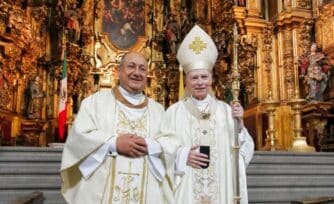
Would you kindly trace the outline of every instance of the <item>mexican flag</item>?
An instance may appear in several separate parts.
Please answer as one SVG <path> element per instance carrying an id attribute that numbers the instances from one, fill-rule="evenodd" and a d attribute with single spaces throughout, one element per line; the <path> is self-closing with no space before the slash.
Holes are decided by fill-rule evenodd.
<path id="1" fill-rule="evenodd" d="M 65 132 L 65 127 L 67 116 L 67 112 L 66 114 L 67 108 L 67 72 L 66 53 L 66 48 L 64 48 L 62 55 L 63 61 L 62 74 L 62 78 L 60 84 L 59 102 L 58 111 L 58 136 L 59 142 L 64 142 Z"/>

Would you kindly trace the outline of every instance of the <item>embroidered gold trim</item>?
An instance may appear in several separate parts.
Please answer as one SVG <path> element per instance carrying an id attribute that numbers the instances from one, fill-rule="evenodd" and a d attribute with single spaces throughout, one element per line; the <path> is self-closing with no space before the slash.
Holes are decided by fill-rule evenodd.
<path id="1" fill-rule="evenodd" d="M 131 103 L 125 98 L 123 96 L 119 91 L 118 87 L 115 87 L 111 90 L 113 90 L 114 95 L 116 99 L 117 100 L 121 102 L 123 104 L 130 108 L 142 109 L 143 108 L 147 106 L 148 102 L 148 98 L 146 95 L 145 98 L 144 102 L 138 105 L 134 105 Z"/>
<path id="2" fill-rule="evenodd" d="M 142 172 L 143 177 L 142 175 L 141 189 L 141 193 L 140 197 L 141 199 L 140 204 L 144 204 L 143 199 L 144 197 L 145 181 L 145 179 L 147 183 L 148 178 L 147 180 L 147 175 L 146 164 L 147 166 L 146 162 L 146 158 L 144 156 L 143 174 Z M 146 186 L 147 188 L 147 185 Z"/>
<path id="3" fill-rule="evenodd" d="M 148 114 L 146 110 L 141 117 L 135 120 L 129 120 L 126 116 L 122 110 L 118 109 L 116 114 L 118 115 L 116 125 L 117 128 L 115 133 L 120 134 L 126 132 L 130 130 L 139 133 L 138 137 L 139 136 L 147 137 L 148 132 L 147 126 L 148 120 Z M 147 196 L 146 194 L 146 190 L 148 179 L 147 161 L 146 157 L 143 157 L 143 164 L 142 168 L 141 179 L 138 183 L 137 187 L 134 190 L 134 195 L 135 200 L 132 200 L 131 203 L 135 203 L 144 204 Z M 112 158 L 112 165 L 111 180 L 110 178 L 111 184 L 111 191 L 109 199 L 109 204 L 114 203 L 114 193 L 116 189 L 115 184 L 116 180 L 115 177 L 117 165 L 116 158 Z M 118 199 L 117 203 L 121 202 Z"/>
<path id="4" fill-rule="evenodd" d="M 116 169 L 115 171 L 116 160 L 113 156 L 111 159 L 112 159 L 111 164 L 111 182 L 110 180 L 111 184 L 111 192 L 109 198 L 109 202 L 107 203 L 111 204 L 112 202 L 114 189 L 115 187 L 114 183 L 115 179 L 115 175 Z"/>
<path id="5" fill-rule="evenodd" d="M 218 182 L 218 165 L 216 162 L 218 158 L 217 141 L 215 134 L 215 128 L 216 126 L 215 119 L 211 117 L 204 119 L 201 116 L 200 112 L 196 106 L 192 103 L 193 102 L 189 100 L 185 102 L 186 106 L 190 113 L 194 116 L 191 120 L 192 127 L 191 128 L 191 135 L 193 135 L 193 145 L 210 145 L 210 166 L 206 169 L 193 169 L 193 174 L 194 178 L 193 185 L 193 197 L 196 204 L 211 204 L 219 202 L 219 190 L 217 180 Z M 216 110 L 216 106 L 214 101 L 211 102 L 209 108 L 211 115 L 213 115 L 211 110 Z"/>

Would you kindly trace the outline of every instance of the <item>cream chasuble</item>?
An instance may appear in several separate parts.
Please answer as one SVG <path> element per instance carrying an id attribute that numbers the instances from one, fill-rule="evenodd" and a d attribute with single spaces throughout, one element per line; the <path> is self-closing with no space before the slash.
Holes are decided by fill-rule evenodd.
<path id="1" fill-rule="evenodd" d="M 159 134 L 158 142 L 162 145 L 165 161 L 167 165 L 167 174 L 175 193 L 175 204 L 189 203 L 198 204 L 233 204 L 234 187 L 233 178 L 234 171 L 233 168 L 233 139 L 234 135 L 232 114 L 230 106 L 211 97 L 209 104 L 209 113 L 201 113 L 193 103 L 191 99 L 187 98 L 173 105 L 166 111 L 165 116 L 162 122 L 162 127 Z M 189 167 L 183 175 L 175 174 L 175 160 L 177 156 L 178 149 L 185 147 L 195 145 L 210 145 L 210 163 L 208 169 L 197 169 Z M 242 153 L 240 157 L 240 177 L 242 204 L 248 203 L 247 199 L 245 166 L 253 155 L 254 147 L 252 139 L 245 128 L 240 136 Z"/>
<path id="2" fill-rule="evenodd" d="M 95 93 L 82 101 L 80 109 L 64 148 L 61 169 L 61 174 L 63 182 L 62 189 L 62 194 L 68 203 L 75 204 L 96 204 L 125 203 L 134 204 L 140 203 L 147 204 L 168 203 L 169 198 L 163 197 L 162 186 L 167 185 L 166 182 L 159 182 L 151 172 L 148 167 L 148 160 L 149 156 L 133 159 L 119 155 L 115 156 L 107 155 L 95 171 L 86 178 L 83 177 L 79 169 L 80 164 L 91 155 L 92 155 L 105 144 L 120 133 L 129 131 L 134 133 L 147 139 L 156 137 L 160 123 L 160 117 L 163 113 L 163 107 L 149 98 L 147 106 L 142 116 L 134 120 L 130 120 L 117 102 L 112 91 L 108 90 Z"/>
<path id="3" fill-rule="evenodd" d="M 110 171 L 107 187 L 104 189 L 110 189 L 110 191 L 107 190 L 104 195 L 103 203 L 122 204 L 139 204 L 144 203 L 146 195 L 146 191 L 143 190 L 146 189 L 147 173 L 147 162 L 145 157 L 137 158 L 130 158 L 120 155 L 116 157 L 112 157 L 111 160 L 111 173 Z M 118 107 L 116 115 L 116 135 L 127 133 L 131 133 L 136 134 L 139 136 L 146 137 L 148 128 L 147 114 L 146 110 L 140 118 L 135 120 L 131 120 L 127 118 L 123 111 Z"/>

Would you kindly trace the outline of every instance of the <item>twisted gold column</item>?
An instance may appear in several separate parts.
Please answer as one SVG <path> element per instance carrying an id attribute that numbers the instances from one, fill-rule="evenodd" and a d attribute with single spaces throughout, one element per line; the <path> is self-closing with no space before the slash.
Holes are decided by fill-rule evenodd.
<path id="1" fill-rule="evenodd" d="M 275 123 L 276 108 L 279 104 L 279 101 L 273 99 L 273 90 L 272 79 L 273 81 L 272 72 L 272 67 L 271 65 L 273 60 L 271 55 L 272 49 L 272 45 L 273 25 L 269 22 L 267 26 L 263 31 L 264 40 L 263 45 L 263 50 L 265 53 L 264 61 L 266 74 L 267 78 L 267 93 L 268 99 L 264 102 L 265 110 L 268 115 L 268 128 L 266 131 L 266 135 L 265 146 L 261 148 L 261 150 L 270 151 L 272 151 L 281 150 L 282 148 L 279 144 L 275 134 L 276 134 Z"/>

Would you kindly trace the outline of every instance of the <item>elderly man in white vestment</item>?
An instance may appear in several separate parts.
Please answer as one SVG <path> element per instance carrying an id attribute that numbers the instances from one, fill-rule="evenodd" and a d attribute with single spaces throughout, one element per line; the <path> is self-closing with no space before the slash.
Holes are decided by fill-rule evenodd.
<path id="1" fill-rule="evenodd" d="M 63 180 L 62 194 L 68 203 L 79 204 L 95 204 L 100 203 L 107 204 L 130 204 L 141 203 L 153 204 L 168 203 L 168 193 L 162 193 L 162 188 L 165 172 L 163 164 L 159 157 L 162 150 L 158 142 L 152 138 L 156 136 L 160 123 L 160 117 L 164 111 L 161 105 L 144 95 L 143 91 L 146 85 L 148 64 L 143 55 L 136 52 L 130 52 L 125 54 L 120 63 L 118 72 L 120 85 L 110 90 L 99 91 L 83 100 L 75 121 L 64 148 L 61 167 L 61 176 Z"/>
<path id="2" fill-rule="evenodd" d="M 233 117 L 237 119 L 238 134 L 240 142 L 240 158 L 239 162 L 240 168 L 239 174 L 241 190 L 241 198 L 240 203 L 244 204 L 248 203 L 247 192 L 246 174 L 245 169 L 253 156 L 254 148 L 253 140 L 244 126 L 242 117 L 244 112 L 240 103 L 234 103 L 230 106 L 222 101 L 216 99 L 210 91 L 212 82 L 212 69 L 215 63 L 218 53 L 214 43 L 208 34 L 196 25 L 187 35 L 181 44 L 177 54 L 177 58 L 183 69 L 186 74 L 186 83 L 185 98 L 177 103 L 168 108 L 163 119 L 158 141 L 162 145 L 166 166 L 168 178 L 171 182 L 174 189 L 175 203 L 180 204 L 188 203 L 195 204 L 230 204 L 234 203 L 234 172 L 234 136 L 235 134 Z M 209 165 L 206 169 L 207 162 Z"/>

